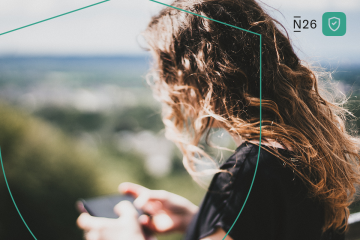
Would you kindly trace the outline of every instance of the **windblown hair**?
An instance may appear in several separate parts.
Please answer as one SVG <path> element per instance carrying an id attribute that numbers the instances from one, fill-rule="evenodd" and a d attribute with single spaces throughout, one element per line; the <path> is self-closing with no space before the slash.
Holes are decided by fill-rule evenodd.
<path id="1" fill-rule="evenodd" d="M 323 231 L 330 228 L 339 229 L 347 226 L 348 207 L 354 200 L 356 188 L 360 181 L 359 164 L 359 140 L 346 132 L 345 125 L 346 118 L 350 113 L 339 104 L 335 104 L 320 95 L 317 74 L 299 60 L 293 49 L 286 31 L 278 28 L 281 24 L 271 17 L 253 0 L 176 0 L 172 6 L 251 31 L 262 35 L 262 96 L 260 96 L 260 43 L 259 36 L 198 16 L 168 7 L 163 9 L 158 15 L 154 16 L 143 34 L 154 57 L 152 86 L 156 97 L 163 103 L 163 120 L 166 130 L 166 137 L 175 142 L 182 151 L 184 166 L 193 177 L 198 175 L 195 165 L 200 156 L 206 156 L 205 151 L 198 146 L 200 140 L 216 122 L 231 134 L 250 141 L 260 139 L 260 97 L 262 98 L 262 142 L 271 139 L 292 150 L 297 159 L 285 159 L 274 147 L 271 151 L 282 159 L 309 187 L 309 195 L 323 202 L 325 209 L 325 223 Z"/>

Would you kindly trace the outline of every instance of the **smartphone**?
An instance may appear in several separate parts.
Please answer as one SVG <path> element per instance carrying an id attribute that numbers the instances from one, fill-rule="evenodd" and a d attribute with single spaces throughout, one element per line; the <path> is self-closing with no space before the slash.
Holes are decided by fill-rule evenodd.
<path id="1" fill-rule="evenodd" d="M 114 212 L 114 207 L 120 202 L 126 200 L 132 202 L 136 199 L 133 196 L 129 195 L 121 195 L 117 194 L 115 195 L 111 195 L 92 198 L 83 199 L 79 199 L 76 203 L 77 209 L 81 212 L 86 212 L 93 216 L 99 217 L 112 218 L 116 218 L 120 217 Z M 137 210 L 140 216 L 144 213 L 141 210 L 137 209 Z"/>

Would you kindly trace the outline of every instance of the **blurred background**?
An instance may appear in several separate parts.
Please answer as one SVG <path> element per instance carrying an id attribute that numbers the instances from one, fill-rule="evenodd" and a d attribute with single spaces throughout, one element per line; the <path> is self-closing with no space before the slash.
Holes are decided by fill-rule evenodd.
<path id="1" fill-rule="evenodd" d="M 165 139 L 161 119 L 160 104 L 153 99 L 150 88 L 146 85 L 145 76 L 150 67 L 151 57 L 141 48 L 146 46 L 140 35 L 153 15 L 163 8 L 158 4 L 145 0 L 113 0 L 108 2 L 14 32 L 0 36 L 0 146 L 7 178 L 16 203 L 25 220 L 37 239 L 57 239 L 82 240 L 82 232 L 78 230 L 75 223 L 78 213 L 75 208 L 75 201 L 80 198 L 116 193 L 118 184 L 124 181 L 131 181 L 153 189 L 164 189 L 181 195 L 198 204 L 206 191 L 194 182 L 182 166 L 182 157 L 175 145 Z M 336 1 L 332 0 L 267 0 L 262 3 L 268 12 L 282 23 L 288 31 L 297 52 L 302 59 L 315 67 L 322 67 L 333 75 L 332 84 L 350 98 L 345 106 L 360 118 L 360 47 L 359 42 L 360 1 L 354 0 Z M 0 5 L 0 33 L 95 3 L 91 0 L 27 0 L 1 0 Z M 0 239 L 13 240 L 33 239 L 17 213 L 6 187 L 2 173 L 0 179 Z M 347 16 L 347 34 L 342 37 L 324 37 L 321 30 L 321 17 L 324 12 L 344 12 Z M 304 19 L 317 20 L 317 28 L 304 30 L 300 33 L 293 33 L 293 16 L 300 16 Z M 233 149 L 235 145 L 225 133 L 220 131 L 213 134 L 213 141 Z M 358 135 L 360 121 L 353 117 L 347 123 L 354 135 Z M 171 240 L 182 239 L 180 234 L 172 234 L 158 238 Z M 225 152 L 222 159 L 226 159 L 230 152 Z M 351 211 L 356 211 L 358 207 L 355 203 Z"/>

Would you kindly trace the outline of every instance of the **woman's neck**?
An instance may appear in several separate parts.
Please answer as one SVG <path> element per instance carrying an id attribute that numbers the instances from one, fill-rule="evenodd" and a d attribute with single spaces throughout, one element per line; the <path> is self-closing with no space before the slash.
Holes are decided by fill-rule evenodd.
<path id="1" fill-rule="evenodd" d="M 270 139 L 266 138 L 264 142 L 263 140 L 261 143 L 261 145 L 263 145 L 276 148 L 285 149 L 292 151 L 292 149 L 290 145 L 285 143 L 285 147 L 274 139 Z M 234 140 L 237 146 L 240 146 L 243 142 L 247 141 L 254 144 L 259 145 L 259 141 L 255 140 L 248 140 L 238 135 L 235 135 L 230 133 L 230 134 Z M 221 123 L 215 120 L 212 127 L 219 128 L 223 128 L 225 129 Z"/>
<path id="2" fill-rule="evenodd" d="M 272 139 L 266 139 L 266 141 L 261 141 L 261 145 L 263 145 L 276 148 L 285 149 L 283 145 L 282 145 L 278 142 Z M 259 141 L 257 140 L 247 140 L 237 135 L 232 135 L 233 138 L 237 146 L 239 146 L 244 142 L 246 141 L 254 144 L 259 145 Z M 293 149 L 289 146 L 287 146 L 288 151 Z"/>

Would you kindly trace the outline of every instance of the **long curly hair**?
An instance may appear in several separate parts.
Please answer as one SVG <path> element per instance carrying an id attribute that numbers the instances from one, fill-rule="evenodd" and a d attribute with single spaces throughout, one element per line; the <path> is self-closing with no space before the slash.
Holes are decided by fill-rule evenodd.
<path id="1" fill-rule="evenodd" d="M 357 186 L 360 182 L 359 161 L 359 140 L 345 131 L 345 122 L 349 112 L 340 105 L 322 96 L 318 86 L 318 75 L 302 62 L 295 53 L 287 33 L 283 26 L 268 15 L 255 0 L 175 0 L 172 5 L 181 9 L 261 34 L 262 38 L 262 96 L 260 96 L 260 62 L 259 36 L 204 18 L 168 7 L 152 18 L 143 34 L 154 57 L 154 63 L 150 81 L 154 94 L 163 104 L 163 120 L 166 131 L 166 137 L 175 142 L 183 153 L 183 163 L 188 172 L 195 178 L 199 175 L 195 163 L 208 154 L 198 145 L 201 139 L 216 122 L 231 134 L 250 141 L 260 140 L 260 97 L 262 98 L 262 141 L 273 140 L 293 151 L 296 160 L 284 158 L 274 147 L 271 152 L 279 157 L 307 184 L 310 196 L 318 199 L 324 203 L 325 219 L 324 231 L 330 228 L 339 229 L 347 227 L 348 207 L 354 200 Z"/>

